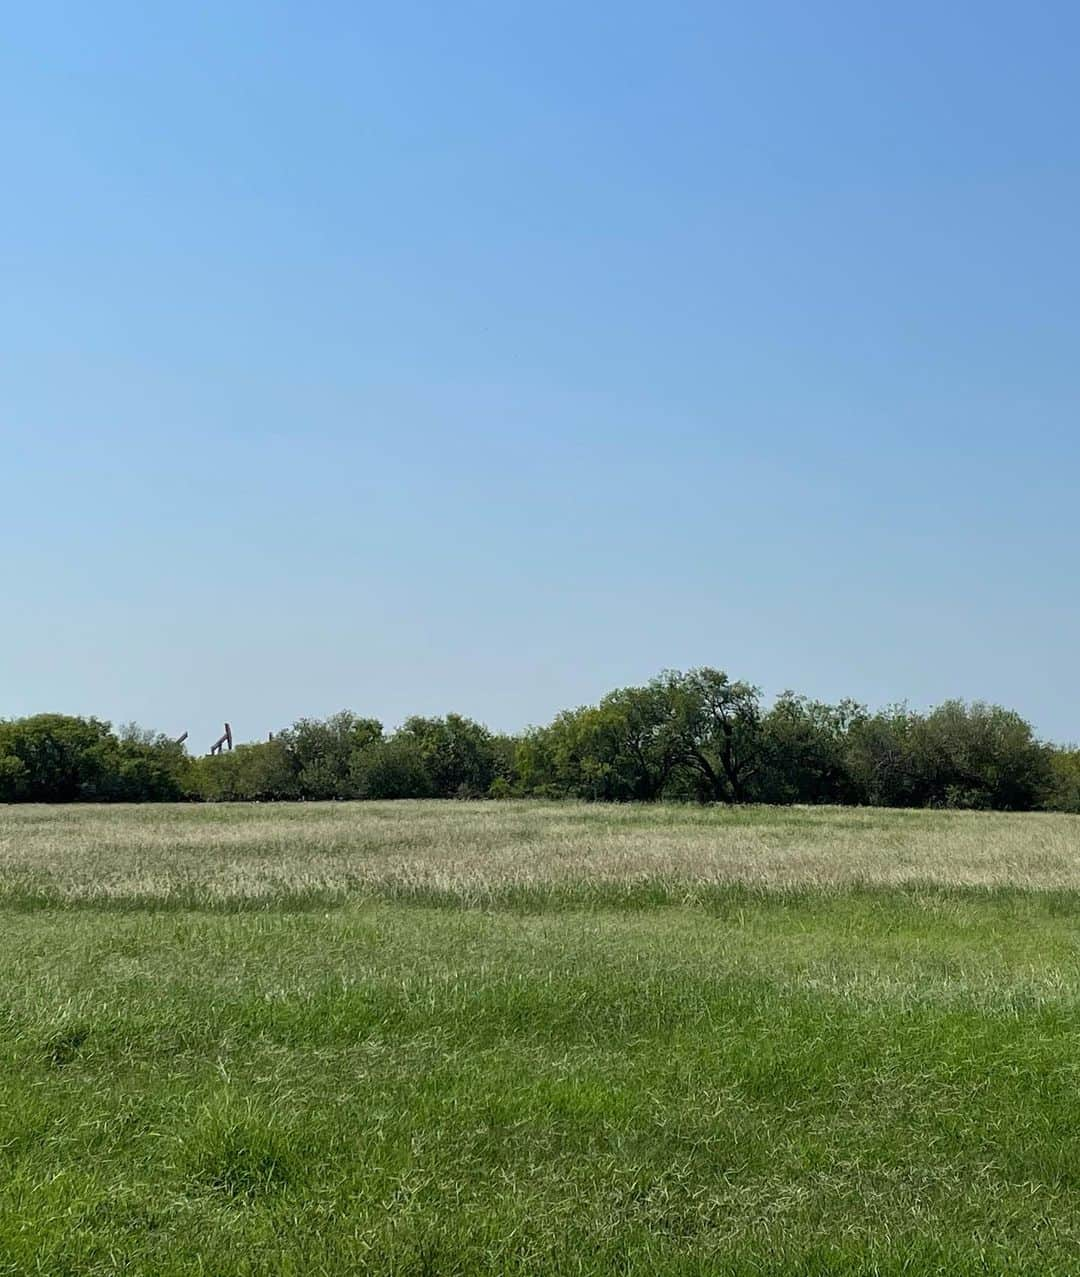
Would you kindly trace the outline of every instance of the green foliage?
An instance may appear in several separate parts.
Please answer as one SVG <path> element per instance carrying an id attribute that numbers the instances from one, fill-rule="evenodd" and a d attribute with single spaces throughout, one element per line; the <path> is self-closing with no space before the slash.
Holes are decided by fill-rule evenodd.
<path id="1" fill-rule="evenodd" d="M 280 743 L 286 752 L 301 797 L 309 799 L 340 799 L 354 797 L 353 772 L 354 760 L 360 752 L 382 739 L 383 725 L 376 719 L 359 717 L 348 711 L 342 711 L 324 720 L 303 718 L 280 734 L 275 743 Z"/>
<path id="2" fill-rule="evenodd" d="M 407 719 L 398 735 L 414 746 L 430 783 L 432 796 L 439 797 L 475 798 L 485 796 L 497 774 L 499 758 L 494 739 L 487 728 L 455 713 L 442 718 L 427 718 L 416 716 Z"/>
<path id="3" fill-rule="evenodd" d="M 187 790 L 190 761 L 182 746 L 162 735 L 147 731 L 131 724 L 123 728 L 115 739 L 110 738 L 100 748 L 100 797 L 115 801 L 173 801 L 182 797 Z"/>
<path id="4" fill-rule="evenodd" d="M 848 767 L 845 750 L 852 726 L 866 717 L 863 708 L 849 700 L 833 706 L 788 691 L 781 694 L 761 722 L 762 771 L 759 792 L 763 801 L 781 803 L 843 803 L 855 801 L 858 790 Z"/>
<path id="5" fill-rule="evenodd" d="M 397 732 L 386 734 L 380 721 L 344 710 L 323 720 L 304 717 L 268 741 L 209 758 L 191 759 L 178 744 L 131 726 L 116 734 L 102 721 L 50 714 L 0 723 L 0 801 L 309 800 L 372 798 L 469 798 L 527 796 L 610 802 L 696 801 L 701 803 L 846 804 L 877 806 L 1080 810 L 1080 780 L 1074 751 L 1055 749 L 1038 740 L 1021 716 L 1000 706 L 951 700 L 924 715 L 899 704 L 873 713 L 849 699 L 832 706 L 786 691 L 765 709 L 759 689 L 708 666 L 685 672 L 667 671 L 643 685 L 615 689 L 594 705 L 561 712 L 551 723 L 514 736 L 498 735 L 465 716 L 410 717 Z"/>
<path id="6" fill-rule="evenodd" d="M 110 737 L 109 725 L 93 718 L 87 719 L 56 714 L 41 714 L 32 717 L 0 723 L 0 757 L 14 758 L 22 769 L 21 797 L 27 801 L 65 801 L 100 796 L 105 747 Z M 17 768 L 9 764 L 13 776 Z"/>
<path id="7" fill-rule="evenodd" d="M 757 796 L 756 787 L 762 770 L 764 741 L 761 725 L 760 690 L 744 682 L 733 682 L 721 671 L 706 667 L 685 675 L 669 674 L 666 680 L 669 692 L 678 707 L 685 762 L 696 773 L 699 795 L 707 801 L 743 802 Z"/>
<path id="8" fill-rule="evenodd" d="M 433 797 L 433 784 L 419 741 L 405 734 L 400 733 L 388 738 L 373 742 L 355 754 L 352 761 L 351 780 L 356 797 L 370 799 L 389 799 Z"/>
<path id="9" fill-rule="evenodd" d="M 1043 799 L 1043 808 L 1073 813 L 1080 813 L 1080 748 L 1049 748 L 1047 755 L 1047 763 L 1049 771 L 1049 779 Z"/>
<path id="10" fill-rule="evenodd" d="M 918 799 L 911 736 L 913 717 L 904 706 L 893 706 L 872 715 L 862 713 L 853 720 L 846 735 L 844 754 L 845 762 L 857 801 L 870 805 L 898 807 L 917 805 Z"/>
<path id="11" fill-rule="evenodd" d="M 652 802 L 660 798 L 683 754 L 683 742 L 676 701 L 664 676 L 644 686 L 616 690 L 605 697 L 591 719 L 595 742 L 599 746 L 610 790 L 609 796 L 621 800 Z"/>
<path id="12" fill-rule="evenodd" d="M 237 746 L 233 751 L 194 760 L 191 770 L 190 791 L 192 796 L 211 801 L 261 801 L 298 799 L 301 795 L 300 784 L 285 742 L 275 739 L 268 742 Z"/>
<path id="13" fill-rule="evenodd" d="M 28 787 L 28 770 L 23 760 L 13 753 L 0 753 L 0 801 L 10 803 L 23 798 Z"/>
<path id="14" fill-rule="evenodd" d="M 64 802 L 83 800 L 111 801 L 174 800 L 183 796 L 188 758 L 181 747 L 165 738 L 129 726 L 118 735 L 112 731 L 109 724 L 94 718 L 83 718 L 54 714 L 45 714 L 0 723 L 0 797 L 8 801 Z"/>
<path id="15" fill-rule="evenodd" d="M 913 723 L 912 740 L 921 805 L 987 808 L 1002 810 L 1029 810 L 1036 807 L 1050 785 L 1052 775 L 1048 749 L 1034 738 L 1032 728 L 1015 712 L 978 702 L 969 705 L 949 700 L 925 717 L 917 717 Z"/>
<path id="16" fill-rule="evenodd" d="M 735 802 L 751 798 L 763 751 L 759 694 L 751 685 L 731 681 L 724 673 L 704 667 L 686 674 L 667 672 L 644 686 L 620 689 L 609 694 L 596 706 L 561 713 L 549 727 L 531 731 L 523 741 L 516 757 L 520 791 L 610 801 L 653 801 L 662 797 Z"/>
<path id="17" fill-rule="evenodd" d="M 848 735 L 847 760 L 856 796 L 869 804 L 885 806 L 940 806 L 1029 811 L 1045 800 L 1053 779 L 1050 750 L 1035 739 L 1032 729 L 1018 714 L 996 706 L 949 701 L 925 716 L 897 707 L 873 716 L 859 715 L 853 720 Z"/>

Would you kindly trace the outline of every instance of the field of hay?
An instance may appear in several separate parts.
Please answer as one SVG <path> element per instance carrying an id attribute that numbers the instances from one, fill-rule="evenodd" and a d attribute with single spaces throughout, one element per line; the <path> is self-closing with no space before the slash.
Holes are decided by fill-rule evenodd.
<path id="1" fill-rule="evenodd" d="M 609 808 L 562 803 L 412 803 L 268 806 L 0 807 L 0 1044 L 0 1274 L 877 1274 L 1074 1273 L 1080 1260 L 1080 819 L 1064 816 L 818 809 Z"/>

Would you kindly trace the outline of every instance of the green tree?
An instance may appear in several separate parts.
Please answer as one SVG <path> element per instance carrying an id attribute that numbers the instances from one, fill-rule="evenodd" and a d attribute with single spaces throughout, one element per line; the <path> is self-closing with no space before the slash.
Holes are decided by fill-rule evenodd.
<path id="1" fill-rule="evenodd" d="M 614 727 L 616 716 L 597 707 L 582 707 L 561 712 L 548 726 L 531 730 L 521 739 L 516 756 L 516 767 L 522 792 L 553 798 L 575 797 L 593 801 L 612 801 L 628 797 L 621 787 L 618 771 L 618 737 Z"/>
<path id="2" fill-rule="evenodd" d="M 1080 814 L 1080 750 L 1075 747 L 1058 747 L 1047 750 L 1048 778 L 1040 804 L 1046 809 Z"/>
<path id="3" fill-rule="evenodd" d="M 5 764 L 10 786 L 18 788 L 20 797 L 27 801 L 46 802 L 66 802 L 107 796 L 107 749 L 115 741 L 108 723 L 95 719 L 49 713 L 0 723 L 0 757 L 14 758 L 18 762 Z"/>
<path id="4" fill-rule="evenodd" d="M 100 766 L 99 797 L 115 801 L 175 801 L 185 796 L 189 786 L 190 759 L 181 745 L 162 734 L 128 724 L 117 733 L 106 738 L 96 747 Z"/>
<path id="5" fill-rule="evenodd" d="M 301 796 L 299 780 L 284 741 L 276 737 L 270 741 L 239 745 L 232 751 L 191 760 L 188 770 L 188 791 L 190 795 L 208 801 L 262 801 L 295 800 Z"/>
<path id="6" fill-rule="evenodd" d="M 992 808 L 1002 810 L 1030 810 L 1041 802 L 1053 775 L 1049 750 L 1036 739 L 1032 728 L 1017 712 L 981 702 L 969 704 L 951 699 L 924 716 L 913 717 L 910 733 L 912 767 L 918 801 L 923 805 Z"/>
<path id="7" fill-rule="evenodd" d="M 415 744 L 430 782 L 431 793 L 439 797 L 485 797 L 498 772 L 499 758 L 494 737 L 486 727 L 460 715 L 451 713 L 442 718 L 415 716 L 408 718 L 397 735 Z"/>
<path id="8" fill-rule="evenodd" d="M 758 787 L 759 796 L 764 802 L 817 804 L 852 802 L 855 796 L 855 785 L 847 765 L 847 735 L 853 723 L 866 717 L 866 709 L 848 699 L 835 706 L 812 700 L 789 691 L 781 694 L 762 719 L 762 770 Z"/>
<path id="9" fill-rule="evenodd" d="M 23 798 L 28 784 L 28 775 L 26 767 L 22 760 L 13 753 L 0 753 L 0 802 L 14 802 Z"/>
<path id="10" fill-rule="evenodd" d="M 604 697 L 592 721 L 597 753 L 606 762 L 606 773 L 615 798 L 622 800 L 651 802 L 660 798 L 684 755 L 684 744 L 678 710 L 669 676 L 662 676 L 643 686 L 619 689 Z"/>
<path id="11" fill-rule="evenodd" d="M 352 765 L 352 783 L 358 797 L 370 799 L 428 798 L 433 796 L 433 784 L 420 743 L 413 736 L 399 733 L 372 742 L 354 754 Z"/>
<path id="12" fill-rule="evenodd" d="M 674 672 L 665 677 L 678 720 L 683 764 L 693 772 L 696 791 L 701 800 L 740 803 L 754 798 L 754 785 L 762 768 L 763 740 L 761 726 L 760 690 L 748 683 L 732 680 L 723 672 L 707 666 L 682 674 Z"/>
<path id="13" fill-rule="evenodd" d="M 911 739 L 914 717 L 904 705 L 895 705 L 873 714 L 860 716 L 851 723 L 845 739 L 845 764 L 852 783 L 854 801 L 867 805 L 900 807 L 918 805 L 919 793 Z"/>
<path id="14" fill-rule="evenodd" d="M 360 717 L 348 711 L 342 711 L 323 720 L 302 718 L 277 737 L 286 752 L 295 778 L 299 796 L 308 799 L 342 799 L 356 796 L 353 778 L 353 760 L 358 753 L 382 738 L 383 726 L 377 719 Z"/>

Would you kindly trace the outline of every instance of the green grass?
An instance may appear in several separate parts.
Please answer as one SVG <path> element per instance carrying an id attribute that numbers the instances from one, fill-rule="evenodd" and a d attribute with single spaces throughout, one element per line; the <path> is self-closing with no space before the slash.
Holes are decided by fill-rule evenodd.
<path id="1" fill-rule="evenodd" d="M 411 804 L 309 809 L 0 809 L 0 963 L 0 1273 L 111 1274 L 956 1274 L 1077 1272 L 1080 1237 L 1080 897 L 1068 883 L 1069 857 L 1080 859 L 1080 824 L 1064 819 L 841 812 L 723 813 Z M 598 870 L 597 847 L 638 864 L 637 837 L 661 847 L 657 869 L 623 882 Z M 755 849 L 827 867 L 819 876 L 761 878 L 745 870 Z M 887 856 L 912 857 L 924 838 L 938 842 L 940 873 L 890 881 Z M 958 864 L 1008 865 L 1015 880 L 950 872 Z M 882 872 L 842 873 L 848 857 Z M 292 858 L 292 878 L 265 873 Z M 521 873 L 523 847 L 537 869 Z"/>

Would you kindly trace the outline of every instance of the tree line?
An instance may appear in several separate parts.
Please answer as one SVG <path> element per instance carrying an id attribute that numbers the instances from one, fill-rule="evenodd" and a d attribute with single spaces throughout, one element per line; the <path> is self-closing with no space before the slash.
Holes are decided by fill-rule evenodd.
<path id="1" fill-rule="evenodd" d="M 132 725 L 116 730 L 100 719 L 51 714 L 0 721 L 0 801 L 268 801 L 421 798 L 575 798 L 601 802 L 791 803 L 1080 812 L 1080 750 L 1042 742 L 1020 714 L 996 705 L 951 700 L 925 713 L 900 705 L 874 711 L 850 699 L 831 705 L 786 691 L 766 706 L 759 689 L 713 668 L 665 672 L 644 685 L 616 689 L 594 705 L 561 712 L 550 724 L 505 736 L 461 715 L 410 718 L 390 733 L 378 720 L 345 711 L 324 719 L 302 719 L 267 740 L 213 756 L 194 757 L 179 743 Z"/>

